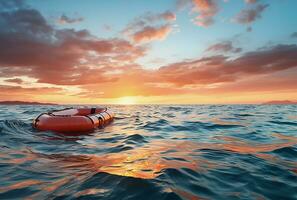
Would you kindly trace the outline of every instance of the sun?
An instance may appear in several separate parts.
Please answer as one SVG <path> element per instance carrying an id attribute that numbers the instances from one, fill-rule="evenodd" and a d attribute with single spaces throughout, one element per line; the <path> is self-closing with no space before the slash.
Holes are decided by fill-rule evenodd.
<path id="1" fill-rule="evenodd" d="M 127 105 L 136 104 L 136 99 L 134 97 L 130 96 L 125 96 L 127 97 L 122 97 L 117 100 L 116 103 L 118 104 L 122 104 Z"/>

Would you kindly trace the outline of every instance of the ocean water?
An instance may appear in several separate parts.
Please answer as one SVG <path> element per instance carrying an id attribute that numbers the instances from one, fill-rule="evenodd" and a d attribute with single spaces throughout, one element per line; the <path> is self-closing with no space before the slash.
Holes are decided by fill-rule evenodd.
<path id="1" fill-rule="evenodd" d="M 0 199 L 128 199 L 143 200 L 148 199 L 159 200 L 166 199 L 170 200 L 181 199 L 189 200 L 212 199 L 297 199 L 297 106 L 291 105 L 168 105 L 136 105 L 134 106 L 110 106 L 116 114 L 115 120 L 105 128 L 96 130 L 89 134 L 66 135 L 57 133 L 36 131 L 31 125 L 32 120 L 40 113 L 53 109 L 64 108 L 64 106 L 0 106 Z"/>

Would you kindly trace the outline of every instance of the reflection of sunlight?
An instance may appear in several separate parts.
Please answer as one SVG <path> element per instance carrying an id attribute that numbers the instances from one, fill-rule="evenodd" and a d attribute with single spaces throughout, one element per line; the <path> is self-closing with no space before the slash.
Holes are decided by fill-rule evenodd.
<path id="1" fill-rule="evenodd" d="M 194 155 L 188 155 L 188 152 L 194 151 L 197 147 L 196 143 L 188 142 L 172 142 L 170 143 L 162 141 L 157 141 L 147 146 L 129 150 L 115 154 L 95 155 L 91 154 L 77 155 L 73 155 L 53 154 L 55 155 L 38 154 L 38 156 L 56 161 L 52 164 L 55 169 L 57 166 L 62 173 L 65 169 L 66 172 L 76 176 L 76 179 L 84 178 L 83 173 L 92 171 L 93 173 L 102 172 L 115 175 L 147 179 L 152 179 L 158 176 L 162 170 L 170 168 L 180 169 L 181 168 L 188 168 L 196 171 L 205 168 L 205 164 L 209 168 L 213 168 L 216 164 L 209 162 L 202 158 L 192 157 Z M 55 190 L 57 186 L 62 185 L 66 182 L 71 181 L 67 178 L 52 183 L 47 191 Z M 187 149 L 187 151 L 176 152 L 175 149 L 179 149 L 183 147 Z M 166 151 L 166 158 L 163 156 Z M 93 191 L 84 191 L 87 193 Z M 59 162 L 59 166 L 55 165 Z M 204 165 L 201 169 L 200 165 Z"/>
<path id="2" fill-rule="evenodd" d="M 116 103 L 119 104 L 129 105 L 134 104 L 136 103 L 136 99 L 134 97 L 130 96 L 125 96 L 127 97 L 122 97 L 117 100 Z"/>
<path id="3" fill-rule="evenodd" d="M 29 179 L 31 180 L 26 180 L 16 183 L 12 184 L 9 186 L 7 186 L 0 188 L 0 192 L 10 191 L 11 190 L 15 190 L 28 187 L 33 185 L 37 185 L 42 183 L 42 181 L 36 180 L 35 180 Z"/>

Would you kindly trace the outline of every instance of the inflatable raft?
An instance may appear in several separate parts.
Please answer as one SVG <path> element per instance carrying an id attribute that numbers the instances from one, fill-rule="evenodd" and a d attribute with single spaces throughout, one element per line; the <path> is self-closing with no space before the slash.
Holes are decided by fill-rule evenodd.
<path id="1" fill-rule="evenodd" d="M 97 107 L 95 108 L 68 108 L 60 110 L 50 111 L 52 112 L 44 113 L 40 114 L 37 118 L 33 120 L 33 127 L 39 130 L 47 130 L 59 132 L 88 132 L 93 130 L 98 127 L 102 127 L 109 123 L 113 120 L 114 116 L 113 112 L 106 108 Z"/>

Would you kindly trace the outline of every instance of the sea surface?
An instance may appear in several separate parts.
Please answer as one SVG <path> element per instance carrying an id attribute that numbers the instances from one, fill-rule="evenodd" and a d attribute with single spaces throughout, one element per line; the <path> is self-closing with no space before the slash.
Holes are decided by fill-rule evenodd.
<path id="1" fill-rule="evenodd" d="M 156 200 L 166 199 L 170 200 L 181 199 L 190 200 L 213 199 L 224 199 L 228 200 L 237 199 L 274 199 L 278 200 L 291 199 L 297 199 L 297 105 L 153 105 L 109 106 L 116 114 L 115 120 L 109 125 L 92 133 L 68 135 L 46 131 L 38 131 L 31 127 L 32 120 L 39 114 L 54 109 L 64 108 L 68 106 L 2 106 L 0 108 L 0 199 L 97 199 L 108 200 L 112 199 L 139 200 L 151 199 Z"/>

